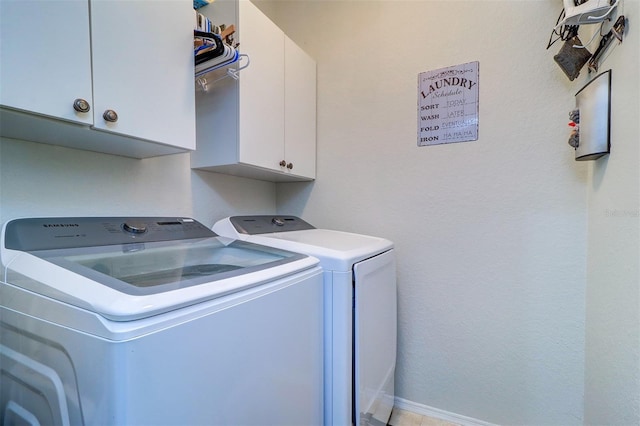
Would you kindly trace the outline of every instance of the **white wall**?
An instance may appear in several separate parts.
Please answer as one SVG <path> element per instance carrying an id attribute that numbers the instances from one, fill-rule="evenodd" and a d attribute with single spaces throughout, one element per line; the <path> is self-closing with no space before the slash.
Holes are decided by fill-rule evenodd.
<path id="1" fill-rule="evenodd" d="M 379 235 L 395 241 L 398 255 L 399 333 L 397 396 L 410 401 L 497 424 L 562 425 L 584 423 L 585 361 L 585 311 L 597 322 L 593 307 L 585 308 L 587 273 L 587 225 L 591 231 L 589 242 L 604 240 L 614 221 L 597 236 L 592 217 L 593 199 L 587 205 L 587 192 L 597 185 L 588 164 L 575 162 L 573 150 L 568 146 L 568 115 L 581 82 L 570 82 L 553 60 L 560 43 L 545 51 L 550 32 L 562 7 L 560 1 L 336 1 L 277 2 L 276 19 L 287 33 L 318 60 L 318 180 L 312 184 L 278 184 L 278 212 L 301 215 L 318 226 Z M 420 148 L 416 146 L 417 75 L 421 72 L 476 60 L 480 62 L 480 138 L 474 142 Z M 612 165 L 622 195 L 637 192 L 629 164 L 636 162 L 638 152 L 628 147 L 629 165 Z M 628 282 L 622 293 L 638 289 L 631 258 L 639 252 L 630 245 L 631 235 L 625 238 L 628 247 L 627 268 L 615 268 L 619 279 Z M 628 410 L 630 405 L 612 402 L 621 393 L 601 388 L 602 404 Z M 616 352 L 638 352 L 633 346 L 637 328 L 631 328 L 632 336 L 614 341 L 623 345 Z M 611 260 L 609 255 L 594 263 L 597 250 L 589 249 L 590 283 L 600 263 Z M 603 330 L 590 330 L 589 341 L 602 340 L 613 324 Z M 635 383 L 616 374 L 626 393 L 634 390 Z M 598 355 L 589 350 L 590 370 L 598 369 Z M 626 74 L 637 81 L 637 58 Z M 626 311 L 620 314 L 626 325 L 638 317 Z M 625 51 L 638 50 L 638 42 L 624 43 Z M 605 376 L 614 369 L 611 360 L 600 373 Z M 611 410 L 603 410 L 600 424 L 605 424 Z M 631 368 L 635 358 L 628 356 L 624 368 Z M 637 143 L 637 127 L 629 128 Z M 637 106 L 627 113 L 638 118 Z M 588 370 L 587 381 L 596 379 Z"/>
<path id="2" fill-rule="evenodd" d="M 586 300 L 585 420 L 587 424 L 640 425 L 640 171 L 640 100 L 640 37 L 637 25 L 640 21 L 640 2 L 626 0 L 622 11 L 629 20 L 629 31 L 625 40 L 611 52 L 605 65 L 612 70 L 612 122 L 611 133 L 612 153 L 607 157 L 590 165 L 588 184 L 588 274 Z"/>
<path id="3" fill-rule="evenodd" d="M 18 217 L 41 216 L 134 216 L 138 215 L 163 216 L 182 216 L 193 217 L 210 227 L 217 220 L 230 214 L 275 213 L 275 184 L 212 173 L 190 170 L 189 154 L 180 154 L 140 160 L 9 139 L 0 139 L 0 222 Z"/>

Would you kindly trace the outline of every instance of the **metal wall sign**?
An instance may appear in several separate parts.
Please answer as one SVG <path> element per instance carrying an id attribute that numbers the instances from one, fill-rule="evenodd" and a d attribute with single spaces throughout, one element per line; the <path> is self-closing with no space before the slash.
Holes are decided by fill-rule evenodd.
<path id="1" fill-rule="evenodd" d="M 478 96 L 479 70 L 479 61 L 468 63 L 421 73 L 418 76 L 418 146 L 422 146 L 460 142 L 473 141 L 478 139 L 478 120 L 479 100 Z"/>

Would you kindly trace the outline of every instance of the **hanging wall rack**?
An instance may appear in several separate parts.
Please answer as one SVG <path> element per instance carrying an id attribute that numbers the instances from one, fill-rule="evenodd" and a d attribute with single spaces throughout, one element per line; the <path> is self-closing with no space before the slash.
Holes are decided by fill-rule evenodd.
<path id="1" fill-rule="evenodd" d="M 198 88 L 207 93 L 209 85 L 224 78 L 229 77 L 238 80 L 240 71 L 248 67 L 250 62 L 248 54 L 240 54 L 237 50 L 237 44 L 233 44 L 233 39 L 228 38 L 235 32 L 233 25 L 226 29 L 230 34 L 221 33 L 221 34 L 206 31 L 194 30 L 195 76 Z M 236 68 L 230 68 L 231 64 L 239 63 Z M 240 65 L 241 59 L 245 59 L 244 65 Z M 210 22 L 206 25 L 207 29 L 211 26 Z M 215 72 L 219 70 L 224 70 L 224 72 Z"/>
<path id="2" fill-rule="evenodd" d="M 239 80 L 239 73 L 250 65 L 250 57 L 246 54 L 240 54 L 236 52 L 235 58 L 232 61 L 216 65 L 210 67 L 200 71 L 196 71 L 195 75 L 196 79 L 197 87 L 203 91 L 208 93 L 209 86 L 220 80 L 230 77 L 235 80 Z M 224 73 L 219 72 L 215 73 L 213 72 L 218 71 L 226 67 L 227 67 Z M 239 65 L 236 69 L 229 66 L 235 63 Z M 240 62 L 244 59 L 245 61 L 244 65 L 240 65 Z"/>

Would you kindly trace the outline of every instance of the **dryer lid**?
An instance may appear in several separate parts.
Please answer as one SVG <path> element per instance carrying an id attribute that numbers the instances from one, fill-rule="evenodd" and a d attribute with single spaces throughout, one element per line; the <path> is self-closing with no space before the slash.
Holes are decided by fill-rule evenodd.
<path id="1" fill-rule="evenodd" d="M 214 225 L 213 230 L 220 235 L 252 242 L 259 244 L 302 253 L 313 256 L 319 259 L 322 267 L 327 270 L 340 271 L 350 271 L 354 264 L 394 248 L 393 242 L 383 238 L 340 231 L 316 228 L 296 216 L 273 216 L 259 215 L 257 216 L 235 216 L 226 218 L 219 221 Z"/>
<path id="2" fill-rule="evenodd" d="M 321 267 L 327 270 L 338 271 L 350 271 L 356 263 L 375 256 L 394 248 L 393 242 L 382 238 L 340 231 L 324 229 L 305 230 L 254 235 L 244 240 L 259 244 L 302 253 L 319 258 Z"/>

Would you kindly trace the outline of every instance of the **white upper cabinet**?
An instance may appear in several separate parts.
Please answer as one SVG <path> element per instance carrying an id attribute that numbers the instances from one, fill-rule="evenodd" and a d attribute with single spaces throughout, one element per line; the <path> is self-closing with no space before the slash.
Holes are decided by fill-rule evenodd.
<path id="1" fill-rule="evenodd" d="M 239 31 L 240 51 L 249 55 L 251 66 L 241 71 L 239 83 L 239 141 L 239 162 L 280 171 L 279 163 L 284 160 L 285 92 L 285 80 L 284 33 L 249 1 L 239 1 Z"/>
<path id="2" fill-rule="evenodd" d="M 316 62 L 285 35 L 285 152 L 284 157 L 287 161 L 287 167 L 290 172 L 304 176 L 315 177 L 316 169 Z"/>
<path id="3" fill-rule="evenodd" d="M 36 1 L 0 0 L 2 46 L 1 55 L 1 90 L 0 95 L 2 136 L 140 158 L 186 151 L 195 149 L 195 111 L 193 45 L 194 14 L 191 0 L 154 1 L 82 0 L 66 1 Z M 79 123 L 84 126 L 72 126 L 69 122 Z"/>
<path id="4" fill-rule="evenodd" d="M 210 86 L 208 92 L 198 92 L 196 98 L 197 150 L 192 153 L 192 167 L 271 181 L 300 181 L 315 179 L 316 143 L 316 65 L 314 60 L 292 41 L 249 0 L 218 0 L 200 10 L 216 24 L 237 24 L 236 38 L 239 42 L 239 52 L 249 56 L 249 66 L 240 72 L 238 81 L 228 78 L 221 80 Z"/>
<path id="5" fill-rule="evenodd" d="M 74 110 L 73 103 L 77 99 L 80 104 L 83 100 L 88 106 L 92 105 L 91 59 L 89 5 L 87 1 L 40 1 L 0 0 L 0 59 L 0 101 L 1 105 L 74 122 L 93 124 L 93 117 L 91 113 L 84 113 Z"/>
<path id="6" fill-rule="evenodd" d="M 176 145 L 189 149 L 195 149 L 195 113 L 193 51 L 193 38 L 194 16 L 191 0 L 153 1 L 131 1 L 93 0 L 91 4 L 92 47 L 93 51 L 94 126 L 99 129 L 123 134 L 171 145 Z M 119 119 L 112 124 L 103 118 L 104 111 L 115 110 Z"/>

